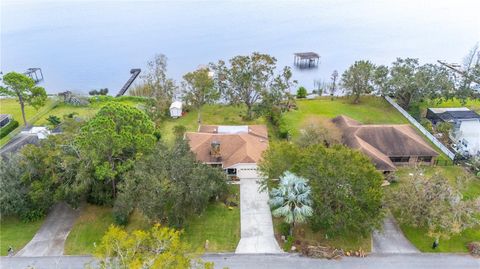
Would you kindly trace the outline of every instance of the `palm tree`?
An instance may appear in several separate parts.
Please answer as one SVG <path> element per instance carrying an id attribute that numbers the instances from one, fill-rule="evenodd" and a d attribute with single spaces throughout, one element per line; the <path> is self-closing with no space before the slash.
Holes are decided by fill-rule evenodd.
<path id="1" fill-rule="evenodd" d="M 278 188 L 274 188 L 270 193 L 270 197 L 269 204 L 273 210 L 272 213 L 274 217 L 283 217 L 286 223 L 290 224 L 290 235 L 292 235 L 294 227 L 296 223 L 303 223 L 313 214 L 312 205 L 312 201 L 310 197 L 311 190 L 306 179 L 297 176 L 287 170 L 281 178 Z"/>

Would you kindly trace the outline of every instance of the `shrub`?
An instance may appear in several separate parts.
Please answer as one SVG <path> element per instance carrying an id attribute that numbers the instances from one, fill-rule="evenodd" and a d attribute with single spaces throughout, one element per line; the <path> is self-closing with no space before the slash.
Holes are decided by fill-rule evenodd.
<path id="1" fill-rule="evenodd" d="M 93 90 L 89 91 L 89 95 L 93 96 L 98 95 L 107 95 L 109 91 L 108 88 L 102 88 L 104 89 L 97 90 Z"/>
<path id="2" fill-rule="evenodd" d="M 290 134 L 290 130 L 283 117 L 280 120 L 280 121 L 278 129 L 278 134 L 279 138 L 284 139 L 288 139 Z"/>
<path id="3" fill-rule="evenodd" d="M 306 98 L 307 94 L 307 91 L 305 87 L 302 86 L 298 88 L 297 93 L 297 98 Z"/>
<path id="4" fill-rule="evenodd" d="M 288 236 L 290 232 L 290 224 L 283 222 L 281 223 L 280 223 L 278 227 L 281 235 Z"/>
<path id="5" fill-rule="evenodd" d="M 182 125 L 177 125 L 173 127 L 173 132 L 176 138 L 178 139 L 182 139 L 186 131 L 186 127 Z"/>
<path id="6" fill-rule="evenodd" d="M 468 244 L 468 248 L 470 253 L 471 254 L 475 256 L 480 256 L 480 242 L 472 242 Z"/>
<path id="7" fill-rule="evenodd" d="M 290 235 L 287 238 L 287 239 L 283 246 L 283 250 L 286 252 L 292 251 L 291 250 L 291 249 L 293 245 L 294 241 L 294 237 Z"/>
<path id="8" fill-rule="evenodd" d="M 426 119 L 422 119 L 420 122 L 420 123 L 428 132 L 432 133 L 433 131 L 433 127 L 432 123 L 428 120 Z"/>
<path id="9" fill-rule="evenodd" d="M 54 115 L 48 115 L 50 116 L 46 119 L 53 127 L 57 127 L 61 122 L 60 118 Z"/>
<path id="10" fill-rule="evenodd" d="M 14 120 L 11 120 L 7 125 L 0 129 L 0 138 L 2 138 L 9 134 L 11 132 L 19 126 L 19 125 L 18 121 Z"/>

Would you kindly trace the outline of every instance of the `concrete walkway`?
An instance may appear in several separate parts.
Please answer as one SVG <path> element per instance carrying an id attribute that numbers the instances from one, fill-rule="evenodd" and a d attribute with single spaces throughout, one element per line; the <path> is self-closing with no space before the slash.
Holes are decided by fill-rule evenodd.
<path id="1" fill-rule="evenodd" d="M 63 255 L 65 241 L 75 221 L 79 214 L 79 210 L 75 210 L 64 203 L 60 203 L 55 205 L 47 217 L 45 221 L 39 230 L 28 244 L 14 256 L 27 257 L 50 256 L 56 256 Z"/>
<path id="2" fill-rule="evenodd" d="M 252 178 L 250 179 L 240 179 L 240 186 L 241 232 L 241 239 L 236 249 L 235 253 L 283 253 L 274 237 L 273 226 L 271 212 L 268 203 L 268 196 L 267 192 L 259 193 L 257 179 Z"/>
<path id="3" fill-rule="evenodd" d="M 384 219 L 383 226 L 383 231 L 374 231 L 373 236 L 372 253 L 420 253 L 420 251 L 413 246 L 403 234 L 401 230 L 397 224 L 393 216 L 389 215 Z"/>

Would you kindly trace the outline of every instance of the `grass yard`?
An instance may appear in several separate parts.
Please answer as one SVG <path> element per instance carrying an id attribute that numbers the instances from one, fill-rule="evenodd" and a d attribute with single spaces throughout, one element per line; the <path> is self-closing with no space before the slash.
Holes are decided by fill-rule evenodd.
<path id="1" fill-rule="evenodd" d="M 312 116 L 322 116 L 328 118 L 333 118 L 340 115 L 345 115 L 365 124 L 404 124 L 409 122 L 404 117 L 382 98 L 371 96 L 363 96 L 361 99 L 359 104 L 352 104 L 351 99 L 344 97 L 334 98 L 333 100 L 329 97 L 324 97 L 313 100 L 297 100 L 298 110 L 289 112 L 285 116 L 286 123 L 290 128 L 293 137 L 296 137 L 299 133 L 300 128 L 306 119 Z"/>
<path id="2" fill-rule="evenodd" d="M 422 115 L 425 116 L 427 108 L 432 107 L 440 108 L 455 107 L 466 107 L 477 112 L 478 113 L 480 113 L 480 99 L 471 99 L 467 100 L 466 104 L 464 105 L 461 104 L 460 100 L 456 99 L 451 99 L 453 100 L 445 100 L 437 101 L 437 100 L 422 102 L 420 105 Z"/>
<path id="3" fill-rule="evenodd" d="M 18 121 L 21 126 L 23 123 L 22 115 L 20 107 L 20 104 L 15 99 L 9 98 L 3 98 L 1 99 L 0 100 L 0 114 L 11 114 L 13 118 L 14 119 Z M 26 105 L 25 110 L 27 121 L 34 116 L 37 112 L 37 111 L 34 107 Z"/>
<path id="4" fill-rule="evenodd" d="M 240 239 L 240 206 L 229 209 L 223 202 L 216 202 L 216 203 L 209 205 L 205 212 L 200 216 L 191 218 L 184 230 L 184 233 L 182 237 L 190 246 L 193 252 L 234 252 Z M 234 201 L 239 205 L 239 185 L 229 185 L 230 194 Z M 209 240 L 209 249 L 204 248 L 206 240 Z"/>
<path id="5" fill-rule="evenodd" d="M 441 238 L 439 247 L 434 250 L 431 248 L 434 238 L 427 236 L 427 229 L 423 227 L 413 227 L 400 224 L 401 228 L 407 238 L 422 252 L 468 252 L 466 244 L 473 241 L 480 241 L 480 226 L 468 229 L 459 234 L 453 236 L 446 240 Z M 474 199 L 480 197 L 480 179 L 474 176 L 462 167 L 458 166 L 438 166 L 434 167 L 424 167 L 424 173 L 427 177 L 435 173 L 439 173 L 448 179 L 452 185 L 458 188 L 461 192 L 463 196 L 463 199 Z M 399 178 L 399 185 L 402 181 L 407 180 L 413 168 L 401 168 L 396 172 Z M 466 182 L 458 179 L 465 178 L 470 178 Z M 395 184 L 391 186 L 395 188 Z"/>
<path id="6" fill-rule="evenodd" d="M 205 105 L 202 109 L 202 124 L 221 125 L 237 125 L 260 124 L 267 124 L 263 118 L 259 118 L 251 121 L 244 121 L 241 115 L 245 113 L 244 107 L 240 106 L 212 105 Z M 198 125 L 197 120 L 198 116 L 197 111 L 190 111 L 183 116 L 177 119 L 168 119 L 161 123 L 161 129 L 162 139 L 168 143 L 172 143 L 174 139 L 173 128 L 177 125 L 181 125 L 186 127 L 187 131 L 198 131 Z"/>
<path id="7" fill-rule="evenodd" d="M 66 255 L 81 255 L 92 254 L 95 248 L 95 244 L 99 244 L 105 232 L 106 232 L 110 225 L 114 224 L 112 212 L 112 208 L 87 204 L 82 210 L 81 214 L 80 214 L 67 238 L 64 251 Z M 141 229 L 146 229 L 150 228 L 150 224 L 138 212 L 134 212 L 131 217 L 130 221 L 125 230 L 131 231 Z"/>
<path id="8" fill-rule="evenodd" d="M 326 238 L 324 233 L 321 231 L 317 232 L 313 232 L 307 224 L 302 224 L 300 225 L 296 225 L 294 232 L 294 239 L 300 241 L 309 245 L 316 245 L 329 246 L 334 248 L 341 249 L 352 252 L 361 249 L 366 252 L 371 252 L 371 236 L 363 237 L 353 234 L 345 234 L 338 236 Z M 278 218 L 274 218 L 274 228 L 277 239 L 281 236 L 280 227 L 282 220 Z M 284 244 L 281 242 L 278 243 L 282 246 Z M 300 245 L 296 247 L 299 249 Z"/>
<path id="9" fill-rule="evenodd" d="M 215 252 L 229 252 L 235 250 L 237 244 L 240 238 L 240 211 L 238 207 L 229 210 L 223 203 L 218 202 L 208 206 L 207 210 L 200 216 L 192 218 L 189 222 L 182 237 L 190 245 L 193 252 L 204 251 L 204 244 L 207 239 L 210 241 L 210 247 L 208 251 Z M 95 244 L 99 244 L 104 234 L 110 226 L 114 223 L 111 207 L 98 206 L 87 204 L 82 210 L 80 215 L 69 234 L 65 244 L 65 255 L 81 255 L 92 254 L 95 248 Z M 130 217 L 129 224 L 125 227 L 127 231 L 150 229 L 151 223 L 138 211 L 134 211 Z M 231 195 L 236 198 L 235 202 L 239 203 L 239 185 L 230 185 L 230 191 Z"/>
<path id="10" fill-rule="evenodd" d="M 117 102 L 133 106 L 137 106 L 142 103 L 141 101 L 129 99 L 124 97 L 125 98 L 120 97 L 119 99 L 110 98 L 103 101 L 92 102 L 87 106 L 76 106 L 68 104 L 62 103 L 57 104 L 53 109 L 46 113 L 44 117 L 40 118 L 36 123 L 36 125 L 44 125 L 48 124 L 47 118 L 51 115 L 58 116 L 61 120 L 66 115 L 72 113 L 76 113 L 76 117 L 79 117 L 83 119 L 87 120 L 95 115 L 104 105 L 108 103 L 108 101 Z"/>
<path id="11" fill-rule="evenodd" d="M 43 219 L 34 222 L 30 222 L 26 223 L 22 221 L 15 217 L 2 217 L 0 224 L 0 255 L 4 256 L 8 254 L 8 249 L 11 245 L 14 249 L 14 251 L 18 251 L 30 241 L 43 223 Z"/>
<path id="12" fill-rule="evenodd" d="M 420 251 L 425 252 L 445 252 L 468 253 L 467 244 L 473 241 L 480 241 L 480 227 L 477 227 L 464 230 L 462 233 L 451 236 L 449 240 L 440 239 L 440 243 L 437 249 L 432 249 L 432 245 L 435 239 L 426 235 L 428 229 L 424 228 L 414 227 L 410 227 L 406 225 L 401 225 L 401 228 L 405 235 Z"/>
<path id="13" fill-rule="evenodd" d="M 11 139 L 12 135 L 18 133 L 24 126 L 22 115 L 19 103 L 15 99 L 9 98 L 0 99 L 0 114 L 11 114 L 14 120 L 19 121 L 19 126 L 8 135 L 0 139 L 0 146 L 4 145 Z M 45 114 L 51 109 L 54 104 L 55 100 L 49 98 L 44 106 L 36 110 L 34 107 L 26 105 L 25 110 L 26 118 L 29 123 L 36 122 L 37 118 L 41 117 Z"/>

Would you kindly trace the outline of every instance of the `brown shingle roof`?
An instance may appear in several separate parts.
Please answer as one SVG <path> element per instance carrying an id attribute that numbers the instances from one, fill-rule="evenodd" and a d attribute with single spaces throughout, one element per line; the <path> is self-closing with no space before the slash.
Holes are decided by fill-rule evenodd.
<path id="1" fill-rule="evenodd" d="M 372 159 L 379 170 L 387 171 L 391 171 L 395 170 L 395 165 L 390 161 L 389 157 L 415 156 L 438 156 L 438 153 L 427 144 L 416 132 L 410 125 L 363 125 L 356 121 L 345 116 L 338 116 L 332 120 L 343 131 L 343 141 L 347 146 L 358 149 L 366 154 Z"/>
<path id="2" fill-rule="evenodd" d="M 228 133 L 217 133 L 218 126 L 212 125 L 203 125 L 199 127 L 199 132 L 186 132 L 186 139 L 188 139 L 191 150 L 196 154 L 197 160 L 207 163 L 215 161 L 210 154 L 211 144 L 214 140 L 220 143 L 220 147 L 221 161 L 224 167 L 228 167 L 240 163 L 256 163 L 261 160 L 262 153 L 268 148 L 268 133 L 266 127 L 263 125 L 252 125 L 248 126 L 248 132 L 236 133 L 232 134 Z"/>

